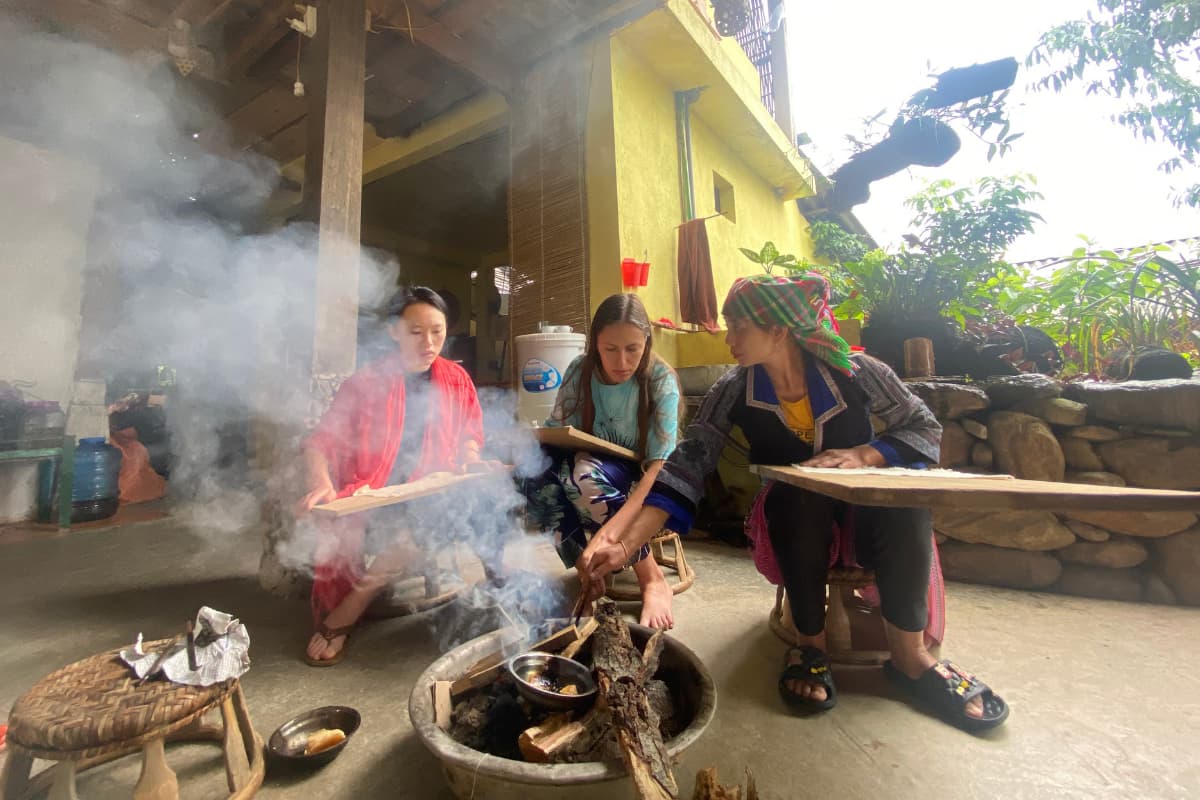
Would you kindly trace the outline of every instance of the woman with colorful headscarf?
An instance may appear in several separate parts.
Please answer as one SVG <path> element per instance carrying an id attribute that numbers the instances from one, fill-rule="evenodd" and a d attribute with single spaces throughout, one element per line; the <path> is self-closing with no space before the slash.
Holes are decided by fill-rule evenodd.
<path id="1" fill-rule="evenodd" d="M 930 411 L 884 363 L 853 351 L 836 332 L 828 301 L 829 285 L 819 274 L 801 276 L 755 276 L 735 281 L 722 307 L 728 330 L 726 341 L 738 365 L 713 386 L 676 449 L 663 467 L 642 509 L 617 542 L 593 539 L 580 561 L 580 576 L 595 597 L 602 593 L 604 576 L 624 563 L 626 552 L 634 551 L 664 526 L 677 531 L 689 530 L 708 474 L 713 471 L 735 425 L 747 438 L 751 463 L 839 468 L 914 466 L 938 462 L 942 429 Z M 798 637 L 788 653 L 778 687 L 784 700 L 797 711 L 814 712 L 833 708 L 837 697 L 826 651 L 825 626 L 826 573 L 832 558 L 874 569 L 891 655 L 884 672 L 916 701 L 927 704 L 948 721 L 973 731 L 997 726 L 1009 715 L 1006 703 L 978 679 L 947 661 L 936 661 L 926 643 L 941 640 L 941 580 L 936 565 L 930 512 L 926 509 L 854 506 L 786 483 L 767 484 L 756 499 L 746 527 L 760 572 L 785 587 Z M 876 434 L 871 417 L 883 424 Z"/>

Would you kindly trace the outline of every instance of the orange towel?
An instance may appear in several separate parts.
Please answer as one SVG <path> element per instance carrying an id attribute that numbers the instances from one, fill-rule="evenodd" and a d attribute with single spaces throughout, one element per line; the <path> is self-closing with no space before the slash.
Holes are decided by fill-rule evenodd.
<path id="1" fill-rule="evenodd" d="M 121 451 L 122 458 L 118 481 L 120 502 L 124 504 L 146 502 L 160 498 L 166 494 L 166 481 L 150 467 L 148 449 L 138 440 L 136 428 L 130 427 L 110 433 L 110 443 Z"/>

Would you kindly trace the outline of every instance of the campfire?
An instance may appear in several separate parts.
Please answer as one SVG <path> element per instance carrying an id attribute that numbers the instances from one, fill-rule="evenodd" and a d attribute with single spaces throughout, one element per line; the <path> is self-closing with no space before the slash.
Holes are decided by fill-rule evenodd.
<path id="1" fill-rule="evenodd" d="M 614 780 L 624 771 L 632 780 L 638 798 L 676 798 L 679 791 L 672 771 L 673 757 L 702 732 L 716 706 L 711 681 L 694 655 L 662 633 L 625 623 L 613 601 L 601 600 L 593 618 L 561 628 L 543 640 L 515 649 L 493 633 L 486 656 L 449 670 L 436 664 L 429 671 L 444 679 L 432 681 L 432 692 L 418 703 L 423 680 L 414 691 L 412 714 L 423 739 L 442 759 L 452 786 L 456 786 L 451 761 L 468 760 L 442 750 L 476 753 L 473 763 L 493 780 L 502 774 L 525 787 L 533 770 L 549 784 L 560 774 L 563 784 Z M 741 798 L 740 790 L 722 788 L 709 770 L 697 779 L 697 798 Z M 430 711 L 432 725 L 455 745 L 443 745 L 418 723 L 424 707 Z"/>

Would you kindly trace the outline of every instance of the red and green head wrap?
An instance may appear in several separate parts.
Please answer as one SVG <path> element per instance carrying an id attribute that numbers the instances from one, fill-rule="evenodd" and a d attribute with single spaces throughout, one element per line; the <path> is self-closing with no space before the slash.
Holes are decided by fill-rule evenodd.
<path id="1" fill-rule="evenodd" d="M 850 358 L 850 346 L 835 331 L 835 322 L 829 305 L 830 285 L 824 277 L 814 272 L 803 275 L 775 276 L 765 274 L 740 278 L 733 284 L 723 305 L 722 314 L 727 317 L 746 318 L 763 327 L 777 325 L 791 329 L 794 338 L 805 350 L 846 375 L 854 375 L 855 366 Z"/>

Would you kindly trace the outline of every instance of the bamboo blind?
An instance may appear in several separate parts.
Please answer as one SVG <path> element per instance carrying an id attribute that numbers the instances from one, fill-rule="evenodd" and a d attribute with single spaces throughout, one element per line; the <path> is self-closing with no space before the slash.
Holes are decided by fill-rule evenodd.
<path id="1" fill-rule="evenodd" d="M 535 332 L 539 321 L 570 325 L 577 331 L 586 332 L 589 321 L 586 196 L 584 165 L 588 75 L 577 59 L 557 57 L 543 60 L 526 76 L 511 112 L 511 169 L 509 212 L 512 283 L 510 330 L 512 336 Z"/>

